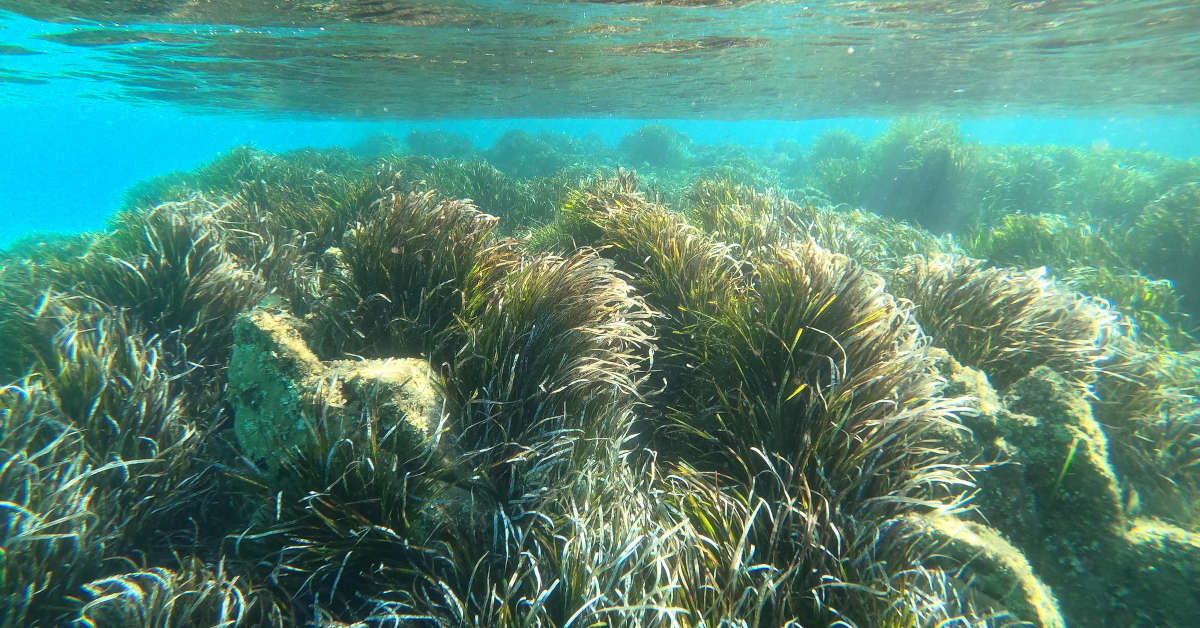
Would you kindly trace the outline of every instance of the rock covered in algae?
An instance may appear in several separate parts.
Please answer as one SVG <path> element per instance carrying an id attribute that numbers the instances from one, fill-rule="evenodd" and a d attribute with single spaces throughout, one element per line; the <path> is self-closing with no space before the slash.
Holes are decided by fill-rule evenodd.
<path id="1" fill-rule="evenodd" d="M 1200 616 L 1200 534 L 1152 518 L 1140 518 L 1133 521 L 1125 537 L 1127 544 L 1122 553 L 1125 559 L 1114 565 L 1122 580 L 1115 594 L 1120 605 L 1137 614 L 1142 625 L 1186 625 Z"/>
<path id="2" fill-rule="evenodd" d="M 919 528 L 941 545 L 943 554 L 970 560 L 974 588 L 1025 619 L 1036 619 L 1039 625 L 1097 625 L 1104 620 L 1127 626 L 1184 626 L 1200 613 L 1200 535 L 1157 519 L 1128 517 L 1122 496 L 1128 493 L 1111 464 L 1104 427 L 1094 418 L 1088 390 L 1048 368 L 1039 366 L 998 395 L 982 372 L 960 364 L 944 352 L 937 357 L 938 372 L 947 380 L 946 394 L 961 395 L 970 401 L 961 419 L 972 435 L 944 434 L 941 441 L 961 461 L 987 465 L 973 475 L 980 490 L 973 502 L 987 525 L 942 514 L 922 518 Z"/>
<path id="3" fill-rule="evenodd" d="M 261 308 L 239 316 L 234 326 L 235 345 L 229 371 L 228 398 L 234 410 L 236 436 L 242 451 L 254 460 L 266 462 L 269 469 L 277 469 L 284 451 L 311 443 L 312 431 L 318 422 L 336 418 L 354 422 L 371 413 L 382 420 L 382 429 L 397 428 L 408 433 L 409 454 L 420 455 L 433 441 L 441 415 L 442 399 L 435 376 L 426 361 L 414 358 L 322 361 L 309 349 L 300 332 L 300 323 L 288 313 Z"/>
<path id="4" fill-rule="evenodd" d="M 925 516 L 909 515 L 909 523 L 926 536 L 938 542 L 940 554 L 952 557 L 964 564 L 969 564 L 972 581 L 972 593 L 977 597 L 987 599 L 999 607 L 1008 609 L 1023 619 L 1036 621 L 1036 625 L 1046 628 L 1065 628 L 1067 624 L 1051 588 L 1035 575 L 1033 568 L 1024 554 L 992 527 L 961 519 L 950 514 L 935 513 Z"/>
<path id="5" fill-rule="evenodd" d="M 1120 535 L 1125 529 L 1120 485 L 1109 461 L 1107 436 L 1093 415 L 1084 388 L 1069 381 L 1049 367 L 1037 367 L 1009 387 L 1002 397 L 993 389 L 983 371 L 961 365 L 950 354 L 941 353 L 936 361 L 941 375 L 947 380 L 946 395 L 960 395 L 971 401 L 961 419 L 973 436 L 946 441 L 964 459 L 991 465 L 977 477 L 981 490 L 975 502 L 994 523 L 1015 539 L 1038 537 L 1053 517 L 1086 518 L 1092 534 Z"/>
<path id="6" fill-rule="evenodd" d="M 997 425 L 1004 433 L 1007 440 L 1020 449 L 1026 489 L 1032 489 L 1038 500 L 1043 521 L 1048 517 L 1066 517 L 1072 520 L 1087 520 L 1091 535 L 1121 535 L 1125 528 L 1120 487 L 1109 461 L 1107 436 L 1094 417 L 1084 391 L 1047 367 L 1038 367 L 1010 387 L 1003 399 L 1008 411 L 1000 415 Z"/>

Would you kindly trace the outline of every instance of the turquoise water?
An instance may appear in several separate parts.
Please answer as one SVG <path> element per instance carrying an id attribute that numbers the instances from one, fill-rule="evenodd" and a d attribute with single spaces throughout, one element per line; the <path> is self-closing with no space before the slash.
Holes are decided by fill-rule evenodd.
<path id="1" fill-rule="evenodd" d="M 792 627 L 1194 627 L 1200 614 L 1200 3 L 1189 1 L 444 0 L 0 0 L 0 626 L 353 628 Z"/>
<path id="2" fill-rule="evenodd" d="M 303 147 L 352 146 L 370 133 L 382 130 L 403 138 L 411 130 L 445 130 L 468 135 L 478 148 L 487 148 L 507 129 L 559 131 L 574 135 L 597 132 L 613 147 L 625 135 L 645 124 L 647 120 L 607 119 L 368 120 L 307 117 L 300 120 L 260 117 L 239 112 L 227 114 L 189 113 L 167 104 L 114 102 L 58 91 L 66 86 L 9 88 L 0 106 L 0 119 L 6 125 L 4 155 L 7 166 L 0 174 L 0 192 L 6 200 L 4 225 L 0 225 L 0 244 L 33 231 L 72 232 L 97 229 L 120 205 L 122 193 L 137 181 L 170 171 L 192 169 L 237 146 L 247 144 L 275 152 Z M 1136 118 L 1075 118 L 963 119 L 959 125 L 965 137 L 992 144 L 1045 143 L 1088 146 L 1101 140 L 1114 147 L 1159 151 L 1182 159 L 1200 155 L 1200 118 L 1176 117 Z M 799 121 L 721 121 L 667 120 L 669 124 L 700 142 L 734 141 L 754 145 L 769 145 L 783 138 L 807 144 L 821 131 L 841 127 L 868 138 L 879 134 L 889 124 L 887 119 L 837 118 Z"/>
<path id="3" fill-rule="evenodd" d="M 6 130 L 5 161 L 10 165 L 0 173 L 0 192 L 6 200 L 4 225 L 0 226 L 0 242 L 7 243 L 24 233 L 37 231 L 72 232 L 97 229 L 120 205 L 122 193 L 134 183 L 165 172 L 192 169 L 241 144 L 279 152 L 304 147 L 352 146 L 372 132 L 383 131 L 403 138 L 411 130 L 444 130 L 467 135 L 478 148 L 488 148 L 505 130 L 548 131 L 580 135 L 596 132 L 615 148 L 620 138 L 645 124 L 647 120 L 547 119 L 446 120 L 264 119 L 244 114 L 189 114 L 171 106 L 142 103 L 116 103 L 78 96 L 54 98 L 36 89 L 0 105 L 0 119 L 12 127 Z M 1184 159 L 1199 154 L 1200 118 L 1013 119 L 962 120 L 960 128 L 966 137 L 993 144 L 1050 143 L 1085 146 L 1102 140 L 1115 147 L 1153 150 Z M 824 129 L 845 128 L 867 138 L 880 134 L 889 120 L 852 118 L 797 121 L 745 121 L 737 122 L 670 120 L 666 122 L 700 142 L 734 141 L 754 145 L 769 145 L 783 138 L 807 144 Z"/>
<path id="4" fill-rule="evenodd" d="M 0 192 L 6 200 L 0 243 L 32 231 L 75 231 L 99 228 L 131 184 L 157 174 L 195 167 L 240 144 L 278 151 L 308 146 L 350 146 L 375 130 L 404 137 L 410 129 L 442 129 L 465 134 L 484 149 L 508 128 L 599 134 L 611 145 L 649 120 L 666 120 L 697 142 L 769 145 L 786 138 L 807 144 L 822 130 L 842 127 L 868 138 L 877 135 L 897 116 L 930 115 L 956 122 L 965 138 L 991 144 L 1042 143 L 1154 150 L 1180 159 L 1200 155 L 1200 99 L 1188 94 L 1200 73 L 1195 60 L 1197 9 L 1190 3 L 1138 3 L 1123 6 L 1051 5 L 942 7 L 936 3 L 774 3 L 692 8 L 584 3 L 438 3 L 448 12 L 438 18 L 397 3 L 331 3 L 324 20 L 311 3 L 296 3 L 292 12 L 255 2 L 208 4 L 7 2 L 0 5 L 0 114 L 4 140 Z M 740 34 L 755 41 L 750 47 L 635 54 L 663 41 L 706 41 Z M 442 87 L 472 82 L 488 95 L 445 93 Z M 414 67 L 379 65 L 397 47 Z M 1006 58 L 1003 70 L 977 68 L 967 60 Z M 566 45 L 576 54 L 542 70 L 543 56 L 564 55 Z M 505 67 L 474 70 L 477 60 L 507 58 Z M 884 83 L 865 94 L 856 91 L 866 75 Z M 533 20 L 538 28 L 519 29 L 520 20 Z M 679 90 L 693 90 L 685 107 Z M 610 33 L 596 25 L 624 26 Z M 496 104 L 476 107 L 485 96 Z"/>

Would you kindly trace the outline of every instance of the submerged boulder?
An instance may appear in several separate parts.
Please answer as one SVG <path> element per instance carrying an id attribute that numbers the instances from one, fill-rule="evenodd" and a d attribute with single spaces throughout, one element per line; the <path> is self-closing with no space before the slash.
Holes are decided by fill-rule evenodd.
<path id="1" fill-rule="evenodd" d="M 239 446 L 247 457 L 273 471 L 278 469 L 285 452 L 312 444 L 315 431 L 325 422 L 347 425 L 362 423 L 369 417 L 381 431 L 400 430 L 409 456 L 430 455 L 437 447 L 442 415 L 442 395 L 435 375 L 425 360 L 412 358 L 322 361 L 310 350 L 301 335 L 299 321 L 285 312 L 261 308 L 239 316 L 234 326 L 235 346 L 230 366 L 227 397 L 234 410 L 234 426 Z"/>
<path id="2" fill-rule="evenodd" d="M 938 371 L 947 382 L 946 393 L 969 400 L 961 418 L 969 433 L 943 434 L 940 442 L 958 462 L 982 466 L 974 475 L 979 491 L 973 502 L 986 524 L 945 515 L 930 516 L 920 522 L 923 533 L 938 542 L 944 555 L 970 561 L 974 585 L 981 595 L 995 599 L 1023 619 L 1035 620 L 1041 625 L 1073 625 L 1184 626 L 1200 613 L 1200 535 L 1152 518 L 1134 518 L 1128 513 L 1121 478 L 1112 466 L 1104 427 L 1094 418 L 1090 391 L 1049 368 L 1038 366 L 998 395 L 982 372 L 960 364 L 947 353 L 936 354 Z"/>
<path id="3" fill-rule="evenodd" d="M 1151 518 L 1139 518 L 1134 520 L 1126 533 L 1119 560 L 1113 564 L 1114 578 L 1118 578 L 1113 604 L 1123 612 L 1135 616 L 1141 626 L 1184 626 L 1200 617 L 1200 534 Z"/>
<path id="4" fill-rule="evenodd" d="M 1043 628 L 1064 628 L 1068 625 L 1051 588 L 1035 575 L 1033 568 L 1024 554 L 992 527 L 978 523 L 964 520 L 947 513 L 932 513 L 923 516 L 909 515 L 907 523 L 920 533 L 936 542 L 938 546 L 937 554 L 951 558 L 961 564 L 970 566 L 971 592 L 977 601 L 986 602 L 990 607 L 1007 609 L 1022 620 L 1034 622 Z"/>
<path id="5" fill-rule="evenodd" d="M 1079 537 L 1113 537 L 1121 535 L 1125 528 L 1120 486 L 1109 461 L 1107 436 L 1094 417 L 1086 397 L 1087 391 L 1046 367 L 1038 367 L 1012 385 L 1003 397 L 1007 411 L 999 415 L 997 425 L 1007 440 L 1019 449 L 1025 490 L 1032 489 L 1039 511 L 1038 518 L 1043 524 L 1065 529 L 1082 525 L 1087 528 L 1077 530 Z"/>

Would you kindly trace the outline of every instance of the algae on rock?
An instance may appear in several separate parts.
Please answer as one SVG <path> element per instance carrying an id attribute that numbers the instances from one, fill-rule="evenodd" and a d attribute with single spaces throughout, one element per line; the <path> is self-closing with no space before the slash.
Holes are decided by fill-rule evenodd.
<path id="1" fill-rule="evenodd" d="M 436 377 L 425 361 L 417 358 L 321 361 L 309 348 L 300 334 L 300 323 L 287 313 L 261 308 L 239 316 L 234 326 L 235 346 L 230 367 L 228 397 L 234 409 L 236 437 L 244 453 L 275 471 L 286 452 L 309 444 L 318 421 L 327 421 L 332 413 L 354 422 L 366 413 L 377 415 L 386 429 L 397 429 L 410 433 L 406 440 L 409 458 L 432 454 L 437 446 L 442 413 L 442 398 Z"/>
<path id="2" fill-rule="evenodd" d="M 1054 602 L 1069 625 L 1094 625 L 1105 619 L 1129 626 L 1181 626 L 1200 613 L 1200 602 L 1190 595 L 1200 584 L 1200 536 L 1150 517 L 1132 518 L 1127 503 L 1132 490 L 1112 467 L 1104 428 L 1094 417 L 1088 389 L 1045 366 L 1037 367 L 998 395 L 981 371 L 962 365 L 945 353 L 936 364 L 947 381 L 946 394 L 961 394 L 975 400 L 961 418 L 974 436 L 943 435 L 944 447 L 956 451 L 962 461 L 985 465 L 973 475 L 980 490 L 972 501 L 988 525 L 960 521 L 946 514 L 938 521 L 923 521 L 926 533 L 942 545 L 942 552 L 953 558 L 974 557 L 971 572 L 983 595 L 992 595 L 1011 579 L 1015 596 L 1000 600 L 1015 612 L 1033 608 L 1043 626 L 1051 624 L 1043 613 L 1049 606 L 1032 603 L 1030 592 L 1043 590 L 1030 582 L 1042 582 L 1047 599 Z M 1026 574 L 993 543 L 980 541 L 991 537 L 1023 555 L 1031 569 Z"/>
<path id="3" fill-rule="evenodd" d="M 969 565 L 972 580 L 971 593 L 977 597 L 989 599 L 996 606 L 1008 609 L 1027 621 L 1036 619 L 1036 625 L 1046 628 L 1065 628 L 1067 623 L 1051 588 L 1039 578 L 1023 552 L 1007 540 L 993 527 L 965 520 L 948 513 L 932 513 L 927 515 L 909 515 L 906 521 L 925 536 L 938 541 L 940 554 Z"/>

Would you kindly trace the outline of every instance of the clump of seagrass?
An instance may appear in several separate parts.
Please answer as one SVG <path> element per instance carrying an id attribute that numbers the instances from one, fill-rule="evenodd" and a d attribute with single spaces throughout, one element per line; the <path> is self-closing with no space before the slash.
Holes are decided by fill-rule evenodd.
<path id="1" fill-rule="evenodd" d="M 1171 187 L 1165 194 L 1145 205 L 1137 219 L 1136 228 L 1132 233 L 1130 247 L 1133 256 L 1142 261 L 1137 265 L 1154 276 L 1171 279 L 1179 293 L 1185 309 L 1196 316 L 1200 316 L 1200 279 L 1195 269 L 1200 266 L 1200 183 L 1194 181 Z"/>
<path id="2" fill-rule="evenodd" d="M 74 239 L 65 243 L 45 242 L 23 251 L 13 250 L 0 252 L 0 338 L 6 339 L 5 350 L 0 353 L 0 383 L 14 382 L 24 377 L 39 360 L 47 360 L 53 352 L 51 340 L 63 324 L 79 315 L 79 310 L 86 310 L 96 305 L 94 301 L 84 296 L 56 289 L 54 280 L 62 271 L 62 267 L 87 250 L 92 239 L 87 239 L 85 244 Z"/>
<path id="3" fill-rule="evenodd" d="M 78 297 L 66 298 L 48 291 L 42 307 L 28 315 L 46 320 L 32 320 L 31 329 L 58 329 L 43 342 L 27 378 L 0 391 L 0 456 L 5 461 L 0 476 L 0 497 L 7 505 L 3 587 L 17 587 L 2 593 L 9 600 L 0 625 L 58 624 L 73 619 L 79 611 L 84 587 L 90 582 L 108 577 L 132 552 L 152 560 L 171 553 L 171 533 L 189 523 L 179 521 L 208 484 L 193 461 L 200 448 L 200 436 L 181 404 L 177 380 L 165 370 L 158 342 L 146 339 L 127 314 Z"/>
<path id="4" fill-rule="evenodd" d="M 186 508 L 198 487 L 192 461 L 200 447 L 200 438 L 193 419 L 187 415 L 179 385 L 164 367 L 159 343 L 145 340 L 142 331 L 122 312 L 99 311 L 89 312 L 67 321 L 52 339 L 52 351 L 34 367 L 33 376 L 50 396 L 54 418 L 80 430 L 88 462 L 94 468 L 112 466 L 113 472 L 95 476 L 90 483 L 105 495 L 97 510 L 119 535 L 122 546 L 110 540 L 108 549 L 118 551 L 130 548 L 136 539 L 144 549 L 146 545 L 141 538 L 147 528 L 164 527 L 171 514 Z"/>
<path id="5" fill-rule="evenodd" d="M 564 435 L 577 444 L 621 435 L 626 417 L 612 409 L 624 409 L 637 394 L 636 375 L 644 366 L 647 341 L 645 306 L 609 261 L 586 249 L 564 258 L 545 254 L 520 258 L 484 295 L 468 300 L 455 333 L 465 341 L 452 360 L 446 390 L 454 406 L 465 410 L 458 442 L 471 451 L 503 443 L 545 442 Z M 587 458 L 586 451 L 574 452 L 578 462 Z"/>
<path id="6" fill-rule="evenodd" d="M 113 229 L 102 237 L 83 255 L 57 268 L 52 282 L 61 289 L 86 294 L 112 307 L 126 309 L 149 332 L 170 343 L 167 348 L 179 364 L 220 365 L 227 363 L 232 343 L 231 327 L 235 315 L 252 307 L 268 293 L 257 273 L 241 265 L 225 248 L 226 233 L 216 217 L 222 206 L 199 197 L 187 201 L 162 204 L 151 209 L 125 212 L 113 220 Z"/>
<path id="7" fill-rule="evenodd" d="M 338 302 L 330 312 L 362 337 L 345 346 L 370 346 L 374 355 L 401 356 L 423 350 L 440 372 L 446 403 L 442 423 L 428 433 L 461 454 L 453 467 L 420 452 L 438 447 L 412 447 L 378 407 L 352 416 L 318 408 L 301 416 L 309 436 L 280 452 L 287 480 L 280 489 L 247 475 L 248 490 L 275 505 L 240 540 L 240 556 L 271 566 L 269 577 L 297 595 L 317 618 L 396 625 L 406 616 L 448 625 L 472 624 L 557 626 L 600 615 L 587 588 L 575 589 L 541 575 L 560 568 L 582 573 L 587 568 L 559 560 L 559 540 L 572 521 L 559 498 L 578 494 L 573 483 L 583 467 L 603 461 L 605 470 L 619 466 L 619 449 L 630 430 L 638 380 L 647 357 L 646 308 L 608 261 L 588 250 L 565 256 L 520 254 L 509 244 L 491 239 L 495 220 L 464 202 L 434 202 L 432 194 L 390 195 L 379 201 L 348 234 L 334 265 Z M 617 601 L 625 584 L 618 581 L 599 584 Z M 339 328 L 319 321 L 312 325 L 328 339 Z"/>
<path id="8" fill-rule="evenodd" d="M 479 299 L 469 299 L 455 335 L 466 340 L 452 360 L 445 387 L 454 415 L 457 448 L 467 453 L 462 458 L 471 468 L 471 481 L 465 484 L 478 511 L 463 514 L 470 526 L 460 526 L 448 539 L 472 539 L 466 547 L 485 548 L 495 556 L 484 564 L 460 546 L 451 548 L 454 563 L 462 570 L 442 575 L 446 597 L 435 611 L 448 621 L 463 621 L 455 609 L 464 607 L 474 617 L 512 617 L 503 623 L 535 622 L 545 626 L 565 625 L 573 616 L 598 617 L 603 609 L 594 605 L 584 580 L 579 588 L 545 589 L 540 574 L 552 569 L 569 569 L 581 574 L 586 566 L 568 561 L 550 561 L 561 549 L 556 538 L 574 522 L 560 500 L 564 494 L 579 496 L 580 469 L 598 464 L 610 474 L 619 468 L 619 450 L 630 432 L 638 379 L 646 357 L 645 307 L 607 261 L 586 250 L 567 257 L 543 255 L 522 258 Z M 629 583 L 595 583 L 614 604 Z M 545 605 L 526 609 L 512 608 L 511 600 L 546 595 Z M 481 581 L 463 575 L 484 569 L 487 577 Z"/>
<path id="9" fill-rule="evenodd" d="M 718 240 L 739 246 L 747 253 L 761 247 L 793 241 L 813 241 L 830 251 L 846 255 L 870 270 L 886 275 L 894 270 L 898 260 L 907 255 L 944 253 L 958 251 L 949 237 L 941 237 L 903 222 L 864 211 L 819 207 L 811 203 L 792 201 L 774 192 L 761 193 L 722 179 L 694 181 L 688 193 L 687 218 Z"/>
<path id="10" fill-rule="evenodd" d="M 80 613 L 86 601 L 113 601 L 104 583 L 135 570 L 154 572 L 158 565 L 207 559 L 191 557 L 211 521 L 211 496 L 218 483 L 198 424 L 217 426 L 221 410 L 205 405 L 213 388 L 221 386 L 220 365 L 228 332 L 221 320 L 265 295 L 265 287 L 225 251 L 219 224 L 213 220 L 211 204 L 197 201 L 124 214 L 109 233 L 87 239 L 86 247 L 46 245 L 19 259 L 7 257 L 0 275 L 0 327 L 21 349 L 5 356 L 4 378 L 25 377 L 0 392 L 2 458 L 6 463 L 0 499 L 13 505 L 16 516 L 6 518 L 4 588 L 5 604 L 0 625 L 56 625 L 92 621 Z M 246 615 L 252 623 L 276 605 L 250 601 Z M 210 623 L 204 613 L 184 612 L 173 625 Z M 172 599 L 189 594 L 162 582 L 161 594 Z M 149 623 L 156 612 L 146 606 L 135 613 Z"/>
<path id="11" fill-rule="evenodd" d="M 1172 281 L 1165 279 L 1152 279 L 1136 271 L 1118 267 L 1087 267 L 1073 268 L 1063 273 L 1062 280 L 1077 291 L 1109 302 L 1113 311 L 1119 314 L 1117 325 L 1124 333 L 1136 335 L 1138 342 L 1154 345 L 1164 349 L 1186 351 L 1199 347 L 1195 334 L 1198 330 L 1194 318 L 1184 311 L 1180 293 L 1176 290 Z"/>
<path id="12" fill-rule="evenodd" d="M 674 516 L 671 505 L 664 501 L 651 464 L 644 468 L 613 467 L 612 460 L 592 460 L 573 470 L 571 481 L 544 488 L 536 509 L 526 509 L 503 528 L 505 552 L 480 555 L 478 541 L 448 543 L 444 549 L 447 560 L 435 561 L 426 575 L 424 599 L 401 596 L 395 591 L 374 601 L 369 615 L 359 615 L 373 625 L 400 627 L 418 617 L 438 626 L 480 625 L 553 627 L 576 625 L 671 626 L 690 613 L 679 604 L 679 585 L 692 575 L 687 556 L 703 553 L 702 539 L 688 523 Z"/>
<path id="13" fill-rule="evenodd" d="M 806 209 L 770 191 L 763 194 L 723 179 L 702 179 L 693 182 L 687 191 L 686 200 L 689 220 L 708 233 L 714 234 L 728 242 L 740 245 L 746 252 L 760 247 L 802 237 L 805 230 L 804 222 L 796 220 Z"/>
<path id="14" fill-rule="evenodd" d="M 4 502 L 3 527 L 4 559 L 0 566 L 0 592 L 6 603 L 0 607 L 0 627 L 15 628 L 46 622 L 57 624 L 72 620 L 77 610 L 70 600 L 83 584 L 99 575 L 97 567 L 104 557 L 103 546 L 107 536 L 91 506 L 96 490 L 85 482 L 91 472 L 82 447 L 79 430 L 47 419 L 51 405 L 48 394 L 34 381 L 0 388 L 0 499 Z"/>
<path id="15" fill-rule="evenodd" d="M 567 220 L 562 225 L 571 231 L 574 242 L 599 246 L 605 255 L 616 262 L 618 269 L 628 273 L 639 291 L 653 299 L 653 307 L 670 318 L 681 317 L 682 322 L 696 320 L 695 315 L 685 308 L 689 302 L 708 302 L 719 297 L 731 295 L 745 289 L 747 267 L 736 257 L 737 247 L 718 242 L 659 205 L 649 203 L 639 192 L 636 173 L 622 171 L 613 178 L 596 180 L 569 196 L 563 210 Z M 658 346 L 689 342 L 685 337 L 666 333 L 670 328 L 659 323 Z"/>
<path id="16" fill-rule="evenodd" d="M 1142 342 L 1139 335 L 1120 335 L 1111 343 L 1112 355 L 1103 362 L 1103 370 L 1094 388 L 1095 397 L 1092 406 L 1110 441 L 1114 466 L 1138 497 L 1130 507 L 1131 514 L 1149 515 L 1191 527 L 1200 516 L 1196 495 L 1200 495 L 1200 373 L 1200 355 L 1176 352 Z"/>
<path id="17" fill-rule="evenodd" d="M 834 252 L 848 256 L 872 271 L 889 277 L 906 256 L 917 254 L 922 255 L 957 254 L 962 252 L 949 235 L 938 236 L 926 230 L 903 221 L 859 209 L 851 210 L 813 207 L 803 218 L 808 227 L 808 234 L 820 245 Z"/>
<path id="18" fill-rule="evenodd" d="M 444 339 L 438 336 L 452 327 L 456 313 L 463 309 L 465 295 L 481 293 L 480 285 L 509 264 L 504 244 L 496 244 L 491 237 L 498 219 L 476 210 L 468 201 L 438 201 L 433 191 L 406 194 L 393 191 L 371 205 L 345 235 L 342 247 L 326 252 L 323 286 L 330 302 L 318 308 L 322 336 L 313 343 L 316 353 L 337 355 L 351 353 L 369 356 L 432 355 Z"/>
<path id="19" fill-rule="evenodd" d="M 261 179 L 243 182 L 239 191 L 222 204 L 217 216 L 225 230 L 226 248 L 246 266 L 256 268 L 281 296 L 289 300 L 301 315 L 309 313 L 324 296 L 320 287 L 320 258 L 324 252 L 339 245 L 346 230 L 359 219 L 373 202 L 394 190 L 403 180 L 399 172 L 385 165 L 364 176 L 313 172 L 312 176 L 320 180 L 307 191 Z"/>
<path id="20" fill-rule="evenodd" d="M 883 281 L 851 261 L 809 241 L 761 246 L 743 260 L 734 257 L 735 250 L 686 224 L 682 218 L 637 196 L 629 180 L 619 180 L 577 193 L 566 207 L 599 236 L 595 238 L 659 312 L 655 379 L 662 375 L 665 387 L 655 406 L 661 417 L 654 444 L 671 462 L 666 494 L 677 515 L 700 534 L 707 551 L 692 558 L 678 598 L 693 620 L 713 623 L 736 618 L 767 625 L 868 619 L 883 616 L 892 603 L 903 606 L 922 552 L 921 543 L 904 533 L 903 514 L 957 506 L 965 480 L 926 439 L 932 428 L 953 428 L 954 401 L 940 398 L 920 330 L 903 307 L 883 291 Z"/>
<path id="21" fill-rule="evenodd" d="M 1195 347 L 1195 339 L 1189 336 L 1194 324 L 1183 308 L 1182 295 L 1170 280 L 1150 278 L 1136 268 L 1141 257 L 1134 247 L 1137 231 L 1120 230 L 1110 223 L 1089 219 L 1088 223 L 1079 219 L 1055 214 L 1008 214 L 985 230 L 977 230 L 963 243 L 969 254 L 999 266 L 1038 267 L 1043 265 L 1076 291 L 1110 301 L 1113 311 L 1119 311 L 1127 317 L 1122 323 L 1135 325 L 1142 340 L 1174 348 Z"/>
<path id="22" fill-rule="evenodd" d="M 985 229 L 979 227 L 966 238 L 964 245 L 971 255 L 984 259 L 995 265 L 1030 267 L 1048 265 L 1059 268 L 1067 268 L 1084 266 L 1114 268 L 1128 265 L 1128 259 L 1121 252 L 1126 237 L 1106 223 L 1100 221 L 1097 226 L 1059 214 L 1044 214 L 1012 213 L 1003 216 Z"/>
<path id="23" fill-rule="evenodd" d="M 5 259 L 0 265 L 0 338 L 6 339 L 6 350 L 0 353 L 0 383 L 14 382 L 24 376 L 40 355 L 50 352 L 49 340 L 59 325 L 54 317 L 37 315 L 38 311 L 48 306 L 55 307 L 61 305 L 60 301 L 47 299 L 49 295 L 45 286 L 39 284 L 38 269 L 32 262 Z"/>
<path id="24" fill-rule="evenodd" d="M 79 624 L 91 628 L 110 626 L 143 626 L 180 627 L 196 626 L 233 627 L 247 625 L 281 628 L 292 624 L 285 622 L 283 612 L 239 577 L 230 575 L 222 562 L 213 569 L 195 557 L 181 560 L 176 568 L 143 568 L 102 578 L 83 585 L 87 600 L 80 611 Z"/>
<path id="25" fill-rule="evenodd" d="M 892 278 L 891 289 L 914 303 L 918 319 L 935 344 L 946 349 L 961 363 L 984 370 L 997 390 L 1002 390 L 1037 366 L 1046 365 L 1067 377 L 1082 382 L 1092 381 L 1097 373 L 1097 362 L 1107 354 L 1105 347 L 1114 318 L 1102 303 L 1066 290 L 1042 269 L 1029 271 L 988 267 L 981 261 L 963 257 L 939 255 L 935 256 L 911 256 Z"/>

